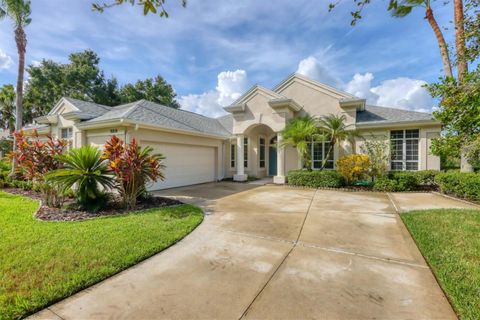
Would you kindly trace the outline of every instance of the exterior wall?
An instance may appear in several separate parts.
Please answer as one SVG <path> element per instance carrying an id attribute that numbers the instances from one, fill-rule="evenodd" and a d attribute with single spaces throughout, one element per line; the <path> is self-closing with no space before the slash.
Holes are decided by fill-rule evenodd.
<path id="1" fill-rule="evenodd" d="M 430 149 L 432 139 L 440 135 L 441 127 L 437 125 L 433 126 L 419 127 L 418 126 L 400 127 L 391 128 L 393 130 L 419 129 L 419 170 L 440 170 L 440 158 L 431 154 Z M 388 142 L 390 138 L 390 130 L 386 130 L 382 127 L 377 129 L 365 129 L 359 130 L 361 136 L 362 136 L 366 139 L 380 139 Z M 355 153 L 362 153 L 361 147 L 364 143 L 362 138 L 355 138 L 355 148 L 354 146 Z"/>
<path id="2" fill-rule="evenodd" d="M 308 115 L 317 117 L 328 114 L 344 114 L 347 119 L 346 124 L 355 124 L 356 118 L 356 111 L 355 107 L 346 109 L 340 108 L 339 101 L 343 96 L 325 90 L 301 80 L 296 80 L 283 87 L 277 92 L 282 95 L 293 99 L 304 108 L 297 114 L 300 116 Z"/>

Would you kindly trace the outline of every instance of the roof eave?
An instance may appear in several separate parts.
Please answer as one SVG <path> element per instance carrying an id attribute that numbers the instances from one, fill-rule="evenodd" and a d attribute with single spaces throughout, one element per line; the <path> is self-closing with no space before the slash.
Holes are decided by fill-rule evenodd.
<path id="1" fill-rule="evenodd" d="M 442 124 L 441 122 L 433 119 L 431 120 L 420 120 L 400 121 L 394 122 L 390 121 L 380 122 L 369 122 L 361 123 L 363 122 L 358 122 L 355 124 L 356 128 L 360 129 L 371 128 L 382 128 L 403 127 L 411 125 L 423 126 L 430 125 L 430 126 L 435 125 L 441 126 Z"/>
<path id="2" fill-rule="evenodd" d="M 297 112 L 301 110 L 302 106 L 298 104 L 295 100 L 286 98 L 283 98 L 279 99 L 273 99 L 268 102 L 270 106 L 274 109 L 283 108 L 287 108 L 294 112 Z"/>
<path id="3" fill-rule="evenodd" d="M 239 103 L 241 104 L 236 104 L 228 106 L 223 108 L 226 112 L 233 113 L 237 113 L 244 112 L 246 107 L 246 104 L 244 103 Z"/>
<path id="4" fill-rule="evenodd" d="M 356 107 L 357 111 L 364 111 L 366 107 L 366 99 L 347 99 L 343 100 L 340 100 L 339 104 L 341 105 L 339 106 L 343 108 Z"/>

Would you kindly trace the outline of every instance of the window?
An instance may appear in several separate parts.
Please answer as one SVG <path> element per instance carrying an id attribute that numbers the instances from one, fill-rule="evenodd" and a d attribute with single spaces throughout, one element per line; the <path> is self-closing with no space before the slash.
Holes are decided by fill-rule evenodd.
<path id="1" fill-rule="evenodd" d="M 235 168 L 236 158 L 236 146 L 235 144 L 231 144 L 230 151 L 230 166 L 231 168 Z"/>
<path id="2" fill-rule="evenodd" d="M 248 145 L 249 143 L 248 138 L 245 137 L 244 140 L 244 167 L 247 168 L 248 166 Z"/>
<path id="3" fill-rule="evenodd" d="M 413 130 L 397 130 L 391 131 L 391 170 L 418 170 L 419 164 L 419 129 Z"/>
<path id="4" fill-rule="evenodd" d="M 73 135 L 73 132 L 71 127 L 69 128 L 62 128 L 61 131 L 61 138 L 64 139 L 71 139 Z"/>
<path id="5" fill-rule="evenodd" d="M 265 161 L 266 147 L 265 138 L 261 137 L 259 139 L 259 167 L 261 168 L 265 168 Z"/>
<path id="6" fill-rule="evenodd" d="M 330 146 L 328 142 L 312 142 L 311 147 L 312 169 L 321 169 L 324 160 L 329 150 Z M 334 154 L 333 147 L 329 154 L 325 164 L 325 169 L 334 169 Z"/>

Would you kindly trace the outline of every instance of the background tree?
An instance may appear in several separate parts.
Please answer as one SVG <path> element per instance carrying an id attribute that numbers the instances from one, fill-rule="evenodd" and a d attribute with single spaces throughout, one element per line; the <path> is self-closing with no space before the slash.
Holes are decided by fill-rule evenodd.
<path id="1" fill-rule="evenodd" d="M 176 94 L 172 86 L 165 81 L 160 75 L 159 75 L 154 78 L 150 78 L 143 80 L 139 80 L 134 84 L 127 84 L 120 89 L 119 94 L 121 102 L 126 103 L 136 101 L 143 99 L 161 104 L 167 106 L 175 108 L 180 108 L 179 103 L 175 100 Z"/>
<path id="2" fill-rule="evenodd" d="M 168 13 L 165 7 L 166 0 L 115 0 L 109 3 L 93 3 L 92 6 L 93 10 L 101 12 L 104 12 L 105 9 L 124 4 L 129 4 L 133 5 L 138 4 L 139 6 L 143 6 L 143 14 L 146 15 L 150 13 L 156 14 L 158 13 L 160 17 L 164 17 L 168 18 Z M 181 5 L 186 8 L 187 0 L 180 0 Z"/>
<path id="3" fill-rule="evenodd" d="M 26 120 L 30 121 L 35 117 L 48 113 L 54 105 L 60 98 L 65 96 L 93 102 L 105 105 L 112 106 L 144 99 L 177 108 L 180 106 L 175 99 L 176 95 L 174 89 L 160 75 L 156 77 L 138 81 L 134 84 L 127 84 L 120 88 L 115 77 L 108 79 L 100 68 L 100 59 L 96 53 L 90 50 L 81 52 L 73 53 L 69 56 L 69 62 L 65 64 L 55 62 L 51 60 L 44 60 L 37 66 L 30 65 L 27 69 L 29 76 L 29 81 L 27 85 L 25 94 Z"/>
<path id="4" fill-rule="evenodd" d="M 0 127 L 8 130 L 11 135 L 15 128 L 15 90 L 13 85 L 9 84 L 4 84 L 0 89 Z"/>
<path id="5" fill-rule="evenodd" d="M 27 42 L 26 34 L 24 28 L 30 24 L 31 20 L 30 16 L 31 12 L 29 0 L 0 0 L 0 19 L 9 17 L 12 21 L 14 26 L 15 40 L 19 57 L 18 62 L 18 69 L 16 89 L 16 99 L 15 126 L 16 130 L 20 130 L 23 125 L 23 88 L 24 80 L 25 58 Z M 15 171 L 16 165 L 15 159 L 12 163 L 12 173 Z M 13 149 L 16 150 L 16 143 L 14 143 Z"/>

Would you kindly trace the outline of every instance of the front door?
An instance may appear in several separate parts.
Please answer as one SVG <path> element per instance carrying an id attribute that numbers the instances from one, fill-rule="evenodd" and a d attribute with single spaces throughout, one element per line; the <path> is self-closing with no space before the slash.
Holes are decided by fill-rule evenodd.
<path id="1" fill-rule="evenodd" d="M 277 137 L 275 136 L 270 140 L 269 147 L 269 161 L 268 172 L 269 176 L 273 176 L 277 175 L 277 151 L 276 147 Z"/>

